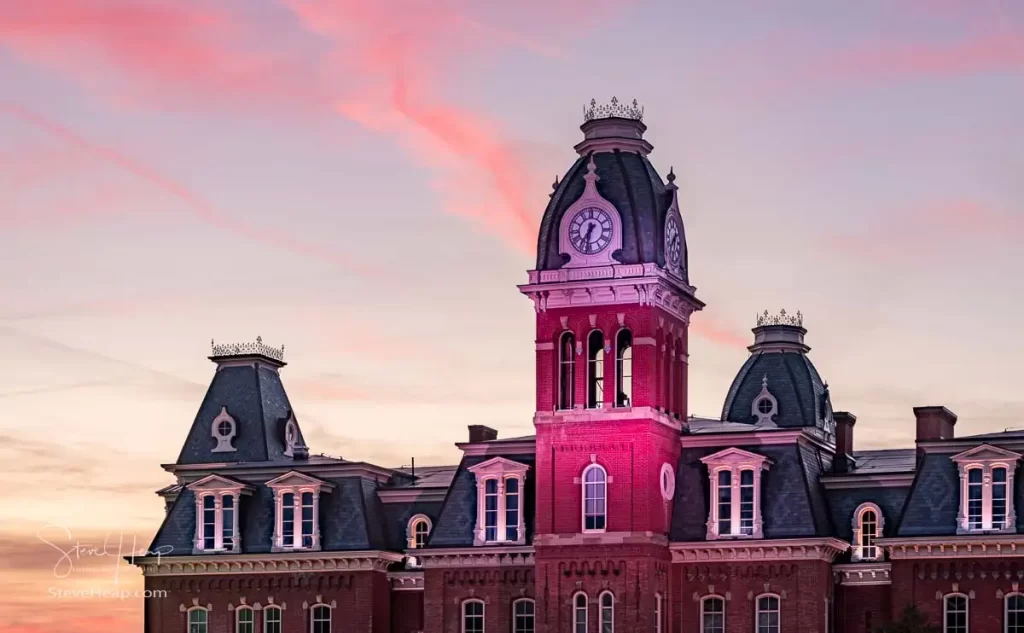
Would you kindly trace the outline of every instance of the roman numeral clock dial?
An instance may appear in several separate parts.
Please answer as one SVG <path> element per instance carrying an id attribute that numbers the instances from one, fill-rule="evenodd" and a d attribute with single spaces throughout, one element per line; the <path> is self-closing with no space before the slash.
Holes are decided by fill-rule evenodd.
<path id="1" fill-rule="evenodd" d="M 577 212 L 570 222 L 569 231 L 570 242 L 575 250 L 584 255 L 594 255 L 604 250 L 611 242 L 613 232 L 612 221 L 608 213 L 602 209 L 595 207 L 588 207 Z"/>

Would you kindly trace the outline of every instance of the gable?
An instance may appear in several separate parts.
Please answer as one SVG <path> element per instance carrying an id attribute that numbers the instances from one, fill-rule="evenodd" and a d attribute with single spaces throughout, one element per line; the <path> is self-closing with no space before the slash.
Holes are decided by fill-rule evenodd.
<path id="1" fill-rule="evenodd" d="M 731 447 L 701 458 L 702 462 L 708 465 L 728 465 L 732 464 L 741 465 L 760 465 L 766 463 L 770 464 L 772 461 L 763 455 L 754 453 L 735 447 Z"/>
<path id="2" fill-rule="evenodd" d="M 478 476 L 493 474 L 523 474 L 529 469 L 528 465 L 498 456 L 466 469 Z"/>
<path id="3" fill-rule="evenodd" d="M 186 486 L 190 490 L 194 491 L 212 490 L 210 491 L 231 490 L 252 490 L 253 486 L 235 479 L 216 474 L 211 474 L 201 479 Z"/>
<path id="4" fill-rule="evenodd" d="M 319 488 L 325 490 L 333 489 L 334 485 L 318 478 L 293 470 L 267 482 L 265 485 L 270 488 L 308 487 Z"/>
<path id="5" fill-rule="evenodd" d="M 1015 452 L 988 444 L 984 444 L 962 452 L 951 457 L 953 461 L 963 464 L 969 462 L 980 462 L 1007 461 L 1010 463 L 1014 463 L 1020 459 L 1021 455 Z"/>

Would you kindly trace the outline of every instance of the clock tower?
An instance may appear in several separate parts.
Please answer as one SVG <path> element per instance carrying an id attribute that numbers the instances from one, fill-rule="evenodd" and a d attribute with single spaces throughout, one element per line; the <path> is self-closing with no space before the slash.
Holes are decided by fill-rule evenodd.
<path id="1" fill-rule="evenodd" d="M 664 182 L 647 157 L 654 148 L 643 136 L 642 108 L 613 101 L 605 107 L 592 103 L 585 111 L 582 141 L 574 147 L 579 157 L 555 187 L 541 223 L 536 267 L 520 290 L 535 302 L 536 314 L 536 560 L 537 630 L 542 633 L 603 630 L 601 624 L 612 618 L 616 630 L 666 632 L 670 589 L 668 537 L 681 434 L 687 420 L 688 325 L 691 314 L 703 307 L 689 282 L 685 236 L 672 171 Z"/>

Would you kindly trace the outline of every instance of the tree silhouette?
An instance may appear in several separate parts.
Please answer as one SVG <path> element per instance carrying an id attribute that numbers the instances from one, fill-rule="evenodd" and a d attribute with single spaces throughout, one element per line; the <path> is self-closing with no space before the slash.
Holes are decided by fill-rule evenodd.
<path id="1" fill-rule="evenodd" d="M 915 604 L 906 605 L 897 619 L 889 623 L 883 624 L 876 629 L 876 633 L 940 633 L 941 628 L 927 620 Z"/>

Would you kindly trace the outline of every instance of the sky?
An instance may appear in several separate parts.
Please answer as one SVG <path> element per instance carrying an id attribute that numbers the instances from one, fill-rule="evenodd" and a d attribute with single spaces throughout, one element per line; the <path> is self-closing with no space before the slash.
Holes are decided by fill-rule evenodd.
<path id="1" fill-rule="evenodd" d="M 1024 293 L 1024 117 L 1024 4 L 1013 0 L 616 0 L 424 1 L 290 0 L 0 0 L 0 407 L 0 577 L 7 632 L 20 633 L 138 631 L 142 623 L 139 599 L 53 595 L 68 590 L 135 592 L 142 584 L 137 570 L 114 564 L 114 554 L 146 545 L 164 515 L 156 490 L 172 481 L 159 464 L 173 462 L 212 375 L 209 340 L 286 345 L 285 384 L 312 451 L 388 465 L 456 463 L 468 424 L 487 423 L 506 437 L 530 434 L 533 399 L 533 306 L 516 288 L 533 264 L 536 233 L 552 182 L 572 165 L 584 104 L 617 98 L 643 104 L 654 164 L 664 176 L 673 167 L 689 244 L 691 281 L 708 307 L 692 319 L 689 412 L 714 418 L 746 353 L 757 313 L 802 310 L 811 357 L 830 385 L 835 408 L 857 414 L 857 448 L 910 446 L 914 436 L 913 406 L 942 404 L 959 414 L 958 435 L 1024 427 L 1024 400 L 1015 370 L 1024 350 L 1019 325 Z"/>

